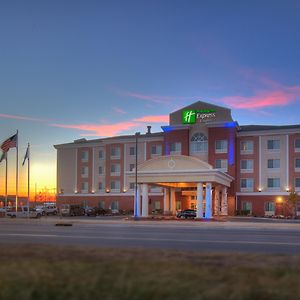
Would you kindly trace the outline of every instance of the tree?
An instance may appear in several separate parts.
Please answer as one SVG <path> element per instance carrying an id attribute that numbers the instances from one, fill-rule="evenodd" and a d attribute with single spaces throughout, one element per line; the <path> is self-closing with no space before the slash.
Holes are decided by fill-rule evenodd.
<path id="1" fill-rule="evenodd" d="M 297 214 L 297 207 L 298 197 L 298 193 L 294 191 L 291 191 L 288 197 L 288 202 L 289 206 L 291 206 L 294 219 L 295 218 Z"/>

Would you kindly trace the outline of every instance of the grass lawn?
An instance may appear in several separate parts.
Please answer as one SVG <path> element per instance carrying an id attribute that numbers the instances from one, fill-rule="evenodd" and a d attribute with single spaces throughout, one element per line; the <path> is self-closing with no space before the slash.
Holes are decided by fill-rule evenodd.
<path id="1" fill-rule="evenodd" d="M 0 299 L 16 299 L 20 300 L 35 299 L 65 299 L 126 299 L 130 300 L 141 299 L 145 300 L 150 299 L 227 299 L 248 300 L 265 299 L 300 299 L 300 255 L 296 256 L 233 254 L 195 253 L 159 250 L 104 249 L 84 247 L 66 247 L 23 245 L 14 245 L 0 246 Z"/>

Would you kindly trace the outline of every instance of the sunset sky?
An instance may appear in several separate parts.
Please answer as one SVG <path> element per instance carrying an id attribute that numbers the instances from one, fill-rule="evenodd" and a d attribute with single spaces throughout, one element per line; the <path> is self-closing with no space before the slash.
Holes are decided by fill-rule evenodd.
<path id="1" fill-rule="evenodd" d="M 38 187 L 55 187 L 56 175 L 56 153 L 53 145 L 72 141 L 81 137 L 96 138 L 146 131 L 146 125 L 153 125 L 153 131 L 161 131 L 160 126 L 166 124 L 170 112 L 199 100 L 231 108 L 233 116 L 240 124 L 300 124 L 300 1 L 295 0 L 245 1 L 184 0 L 146 1 L 115 1 L 111 0 L 67 1 L 12 1 L 0 2 L 0 138 L 1 142 L 19 130 L 20 164 L 23 159 L 28 141 L 32 146 L 32 189 L 37 182 Z M 20 168 L 20 189 L 26 190 L 26 166 Z M 4 163 L 0 164 L 0 195 L 4 189 Z M 9 175 L 10 192 L 14 193 L 14 170 L 10 168 Z M 15 149 L 10 149 L 9 154 L 9 165 L 14 167 Z"/>

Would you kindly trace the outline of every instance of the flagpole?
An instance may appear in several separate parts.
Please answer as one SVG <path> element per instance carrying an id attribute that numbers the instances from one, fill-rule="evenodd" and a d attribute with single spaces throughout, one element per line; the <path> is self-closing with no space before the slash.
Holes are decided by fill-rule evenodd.
<path id="1" fill-rule="evenodd" d="M 28 210 L 28 218 L 29 216 L 29 211 L 30 195 L 30 145 L 28 142 L 28 159 L 27 157 L 28 161 L 28 198 L 27 202 Z"/>
<path id="2" fill-rule="evenodd" d="M 8 161 L 7 152 L 5 155 L 6 168 L 5 175 L 5 206 L 7 209 L 8 191 Z"/>
<path id="3" fill-rule="evenodd" d="M 16 215 L 17 217 L 18 201 L 18 137 L 19 139 L 18 134 L 18 129 L 17 131 L 16 135 L 17 133 L 16 149 Z"/>

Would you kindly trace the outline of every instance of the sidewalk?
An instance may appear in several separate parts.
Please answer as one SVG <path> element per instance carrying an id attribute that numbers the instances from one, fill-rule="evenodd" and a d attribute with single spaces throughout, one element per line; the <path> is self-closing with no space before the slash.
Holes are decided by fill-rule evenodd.
<path id="1" fill-rule="evenodd" d="M 290 229 L 300 230 L 300 220 L 283 220 L 259 218 L 230 217 L 217 220 L 216 219 L 210 220 L 166 220 L 144 219 L 134 220 L 133 218 L 124 216 L 125 217 L 65 217 L 50 216 L 39 219 L 31 219 L 21 218 L 17 219 L 5 218 L 0 218 L 0 224 L 10 224 L 14 225 L 29 224 L 27 223 L 41 225 L 71 224 L 74 225 L 78 224 L 87 225 L 111 225 L 115 224 L 118 225 L 122 224 L 125 226 L 162 226 L 170 228 L 175 227 L 187 227 L 191 228 L 204 227 L 208 229 L 212 228 L 235 229 L 273 229 L 275 228 L 279 230 Z"/>

